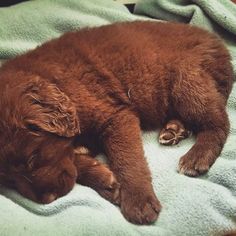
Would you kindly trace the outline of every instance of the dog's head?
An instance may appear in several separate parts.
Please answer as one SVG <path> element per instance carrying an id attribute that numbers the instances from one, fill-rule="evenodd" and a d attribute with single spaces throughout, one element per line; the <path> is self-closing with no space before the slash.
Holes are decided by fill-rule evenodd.
<path id="1" fill-rule="evenodd" d="M 0 107 L 1 111 L 0 118 L 0 183 L 5 182 L 13 186 L 23 195 L 35 201 L 39 202 L 48 203 L 69 192 L 72 188 L 76 180 L 77 172 L 73 163 L 73 150 L 71 150 L 71 143 L 72 137 L 80 133 L 79 124 L 75 106 L 68 96 L 59 89 L 53 84 L 39 78 L 20 72 L 14 78 L 7 76 L 1 80 L 0 89 Z"/>

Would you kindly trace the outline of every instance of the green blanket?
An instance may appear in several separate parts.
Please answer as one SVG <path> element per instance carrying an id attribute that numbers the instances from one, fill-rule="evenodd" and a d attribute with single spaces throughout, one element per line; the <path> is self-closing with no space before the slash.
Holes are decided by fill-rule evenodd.
<path id="1" fill-rule="evenodd" d="M 194 137 L 184 141 L 175 147 L 164 147 L 159 145 L 156 140 L 157 135 L 156 131 L 143 133 L 143 138 L 145 154 L 152 173 L 154 189 L 163 206 L 162 211 L 157 222 L 149 226 L 140 226 L 132 225 L 124 219 L 119 209 L 99 196 L 96 192 L 89 188 L 78 185 L 66 196 L 48 205 L 39 205 L 24 198 L 14 191 L 0 187 L 0 236 L 32 236 L 53 235 L 62 236 L 68 235 L 75 236 L 138 235 L 155 236 L 159 235 L 182 236 L 221 235 L 223 231 L 229 231 L 236 228 L 236 107 L 236 83 L 233 90 L 228 103 L 228 108 L 231 124 L 231 132 L 224 149 L 221 155 L 206 175 L 198 178 L 192 178 L 178 174 L 176 170 L 179 158 L 190 149 L 194 142 Z M 0 8 L 0 59 L 7 59 L 33 48 L 45 41 L 60 35 L 65 31 L 111 23 L 117 21 L 128 21 L 142 19 L 142 17 L 133 15 L 123 6 L 110 0 L 34 0 L 7 8 Z M 235 68 L 236 33 L 235 28 L 236 5 L 226 0 L 203 0 L 199 1 L 181 0 L 146 0 L 137 4 L 135 12 L 153 18 L 191 23 L 218 33 L 222 36 L 230 50 Z"/>

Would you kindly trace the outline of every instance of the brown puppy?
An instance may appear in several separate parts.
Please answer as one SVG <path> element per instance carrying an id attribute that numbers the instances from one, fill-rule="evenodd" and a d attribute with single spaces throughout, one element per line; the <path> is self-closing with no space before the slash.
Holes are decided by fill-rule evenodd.
<path id="1" fill-rule="evenodd" d="M 100 194 L 116 202 L 120 202 L 122 212 L 129 221 L 142 224 L 150 223 L 156 220 L 161 207 L 155 195 L 151 182 L 151 176 L 143 152 L 140 127 L 155 129 L 167 123 L 171 120 L 179 120 L 181 126 L 191 128 L 197 135 L 196 143 L 180 160 L 179 171 L 185 175 L 196 176 L 206 172 L 220 154 L 227 137 L 229 129 L 229 123 L 225 108 L 226 102 L 232 87 L 232 69 L 229 55 L 222 43 L 216 36 L 203 30 L 182 24 L 145 22 L 134 22 L 132 23 L 122 23 L 91 29 L 84 29 L 78 32 L 68 33 L 58 39 L 53 40 L 24 55 L 18 57 L 6 63 L 0 70 L 0 132 L 0 170 L 3 182 L 9 182 L 25 196 L 40 202 L 49 202 L 69 192 L 80 175 L 85 176 L 89 171 L 86 165 L 93 166 L 94 160 L 79 158 L 75 151 L 77 138 L 83 133 L 99 141 L 108 158 L 111 169 L 118 181 L 109 196 L 101 189 Z M 80 179 L 84 184 L 100 189 L 97 185 L 97 177 L 88 176 Z M 111 172 L 106 169 L 109 173 L 105 183 L 111 176 Z M 180 130 L 175 127 L 172 134 Z M 104 177 L 104 171 L 98 171 Z"/>

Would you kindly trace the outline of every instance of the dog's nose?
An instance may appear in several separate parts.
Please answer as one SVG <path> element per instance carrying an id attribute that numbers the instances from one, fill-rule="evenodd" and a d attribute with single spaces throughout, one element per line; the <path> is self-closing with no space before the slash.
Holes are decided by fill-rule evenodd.
<path id="1" fill-rule="evenodd" d="M 54 201 L 58 198 L 58 195 L 55 193 L 45 193 L 42 195 L 41 202 L 44 204 L 48 204 Z"/>

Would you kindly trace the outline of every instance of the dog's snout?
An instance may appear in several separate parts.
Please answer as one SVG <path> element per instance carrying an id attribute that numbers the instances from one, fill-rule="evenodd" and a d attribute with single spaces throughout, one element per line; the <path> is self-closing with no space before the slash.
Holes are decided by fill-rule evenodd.
<path id="1" fill-rule="evenodd" d="M 58 197 L 57 193 L 44 193 L 41 198 L 40 202 L 44 204 L 48 204 L 56 200 Z"/>

